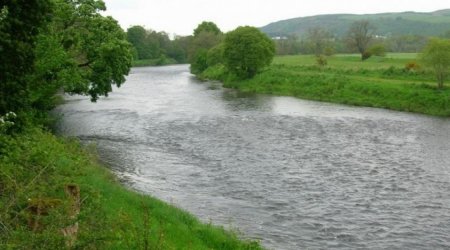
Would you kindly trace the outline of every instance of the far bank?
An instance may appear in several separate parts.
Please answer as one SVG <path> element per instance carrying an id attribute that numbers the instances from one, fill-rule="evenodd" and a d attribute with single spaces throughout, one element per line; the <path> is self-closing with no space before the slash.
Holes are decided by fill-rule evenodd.
<path id="1" fill-rule="evenodd" d="M 208 68 L 202 73 L 197 76 L 201 79 L 218 80 L 223 82 L 224 87 L 237 89 L 243 92 L 299 97 L 298 98 L 351 105 L 381 108 L 439 116 L 450 117 L 450 89 L 447 84 L 441 89 L 437 89 L 433 73 L 424 69 L 416 60 L 416 54 L 408 53 L 398 54 L 390 54 L 385 57 L 373 57 L 363 62 L 355 55 L 336 55 L 328 58 L 327 65 L 318 66 L 315 57 L 306 55 L 296 56 L 281 56 L 275 57 L 274 62 L 268 67 L 251 79 L 245 80 L 237 80 L 226 72 L 225 67 L 219 64 Z"/>

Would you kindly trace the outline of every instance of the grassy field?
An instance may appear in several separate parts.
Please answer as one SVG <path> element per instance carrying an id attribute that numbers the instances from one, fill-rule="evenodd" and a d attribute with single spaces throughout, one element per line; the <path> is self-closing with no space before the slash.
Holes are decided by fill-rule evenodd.
<path id="1" fill-rule="evenodd" d="M 209 224 L 203 224 L 191 215 L 177 208 L 153 198 L 128 190 L 118 183 L 109 171 L 98 164 L 95 155 L 95 148 L 83 148 L 76 140 L 62 139 L 40 129 L 34 128 L 14 136 L 0 135 L 0 249 L 262 249 L 257 242 L 241 240 L 234 233 Z M 62 229 L 75 225 L 79 225 L 77 239 L 74 244 L 68 247 L 68 242 L 61 232 Z M 68 185 L 79 188 L 80 202 L 76 202 L 70 198 L 65 190 Z M 73 215 L 74 206 L 80 208 L 79 214 Z"/>
<path id="2" fill-rule="evenodd" d="M 236 81 L 226 73 L 224 67 L 219 65 L 206 70 L 200 77 L 204 79 L 214 79 L 223 81 L 225 87 L 234 88 L 246 92 L 299 97 L 299 98 L 361 106 L 375 107 L 441 116 L 450 116 L 450 89 L 447 84 L 444 89 L 437 89 L 434 76 L 431 72 L 423 68 L 416 59 L 417 54 L 389 54 L 385 57 L 373 57 L 363 62 L 360 59 L 359 55 L 336 55 L 328 58 L 328 64 L 322 67 L 318 66 L 315 57 L 306 55 L 276 57 L 271 66 L 261 72 L 252 79 Z"/>

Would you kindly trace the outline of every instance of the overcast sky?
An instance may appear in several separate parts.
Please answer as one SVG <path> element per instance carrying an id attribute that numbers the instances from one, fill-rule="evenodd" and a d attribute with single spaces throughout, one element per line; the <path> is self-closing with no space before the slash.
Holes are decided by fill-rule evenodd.
<path id="1" fill-rule="evenodd" d="M 248 25 L 260 27 L 272 22 L 292 18 L 323 14 L 349 13 L 356 14 L 413 11 L 426 12 L 450 8 L 450 0 L 391 0 L 387 1 L 379 0 L 264 0 L 139 0 L 104 0 L 108 9 L 107 14 L 116 18 L 124 29 L 134 25 L 141 25 L 149 29 L 160 31 L 165 31 L 170 34 L 189 35 L 197 25 L 203 21 L 211 21 L 217 24 L 222 31 L 229 31 L 241 25 Z"/>

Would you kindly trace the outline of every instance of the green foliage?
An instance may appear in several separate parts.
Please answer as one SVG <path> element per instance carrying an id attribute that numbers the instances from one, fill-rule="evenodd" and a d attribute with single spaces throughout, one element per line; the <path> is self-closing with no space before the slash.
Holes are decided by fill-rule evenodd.
<path id="1" fill-rule="evenodd" d="M 433 69 L 437 79 L 438 88 L 443 88 L 445 79 L 446 79 L 450 72 L 450 39 L 442 39 L 434 38 L 436 39 L 431 39 L 423 51 L 421 57 L 422 62 L 427 66 Z"/>
<path id="2" fill-rule="evenodd" d="M 320 15 L 296 18 L 275 22 L 261 28 L 261 30 L 270 36 L 280 36 L 295 35 L 304 38 L 310 28 L 318 27 L 327 27 L 327 29 L 332 30 L 334 35 L 340 38 L 344 37 L 351 23 L 355 21 L 364 20 L 368 20 L 376 26 L 378 35 L 387 36 L 395 35 L 396 36 L 438 36 L 444 34 L 449 30 L 450 20 L 450 15 L 445 11 L 428 12 L 414 12 L 392 13 L 370 14 L 361 15 L 345 14 L 334 14 Z"/>
<path id="3" fill-rule="evenodd" d="M 190 71 L 194 74 L 199 74 L 203 72 L 204 70 L 208 68 L 208 60 L 207 62 L 208 54 L 208 50 L 206 49 L 201 49 L 203 48 L 196 50 L 196 53 L 191 61 Z"/>
<path id="4" fill-rule="evenodd" d="M 414 71 L 405 69 L 405 64 L 415 58 L 417 54 L 389 54 L 382 60 L 374 57 L 361 64 L 358 55 L 338 55 L 328 58 L 327 67 L 317 67 L 316 56 L 290 56 L 276 57 L 272 65 L 266 70 L 258 74 L 254 78 L 247 80 L 241 80 L 230 77 L 225 68 L 219 65 L 209 68 L 202 73 L 201 77 L 207 79 L 214 79 L 223 81 L 225 87 L 236 88 L 245 92 L 295 96 L 301 98 L 354 105 L 376 107 L 443 116 L 450 116 L 450 88 L 438 90 L 432 87 L 433 76 L 432 72 L 419 69 Z"/>
<path id="5" fill-rule="evenodd" d="M 373 25 L 367 20 L 363 20 L 359 21 L 356 21 L 351 24 L 347 33 L 346 39 L 348 44 L 349 48 L 353 48 L 357 50 L 361 55 L 361 60 L 365 60 L 369 58 L 372 54 L 368 49 L 369 44 L 373 38 L 375 29 Z"/>
<path id="6" fill-rule="evenodd" d="M 222 42 L 222 34 L 215 24 L 210 22 L 203 22 L 195 29 L 194 34 L 195 34 L 190 41 L 188 51 L 188 59 L 191 65 L 191 73 L 195 74 L 199 74 L 205 70 L 208 66 L 208 51 Z"/>
<path id="7" fill-rule="evenodd" d="M 239 77 L 244 78 L 251 78 L 263 68 L 269 65 L 272 61 L 275 51 L 275 47 L 273 41 L 255 27 L 243 26 L 245 27 L 239 27 L 233 31 L 227 33 L 224 42 L 224 50 L 223 54 L 224 58 L 224 64 L 230 72 L 235 74 Z"/>
<path id="8" fill-rule="evenodd" d="M 314 28 L 309 29 L 307 33 L 307 40 L 308 46 L 310 50 L 314 55 L 319 56 L 325 54 L 325 50 L 328 48 L 329 49 L 333 47 L 332 41 L 333 37 L 329 31 L 323 28 L 318 27 L 314 27 Z"/>
<path id="9" fill-rule="evenodd" d="M 19 0 L 17 1 L 2 1 L 0 7 L 1 11 L 0 34 L 0 114 L 4 114 L 9 111 L 16 111 L 28 108 L 29 104 L 28 95 L 28 89 L 31 83 L 25 77 L 33 71 L 33 63 L 35 58 L 34 51 L 36 39 L 40 28 L 45 25 L 48 21 L 52 6 L 49 0 Z"/>
<path id="10" fill-rule="evenodd" d="M 133 45 L 136 50 L 137 54 L 137 59 L 145 59 L 154 58 L 155 56 L 159 51 L 158 51 L 154 51 L 156 46 L 156 49 L 157 50 L 159 50 L 159 46 L 154 45 L 156 44 L 151 40 L 150 40 L 144 27 L 140 26 L 133 26 L 127 29 L 127 40 Z"/>
<path id="11" fill-rule="evenodd" d="M 128 74 L 131 65 L 132 55 L 131 45 L 126 40 L 125 34 L 116 21 L 111 17 L 104 17 L 99 12 L 105 10 L 105 6 L 103 1 L 95 0 L 87 0 L 74 2 L 63 0 L 54 0 L 57 4 L 55 10 L 55 17 L 49 28 L 43 32 L 43 35 L 52 37 L 57 40 L 60 45 L 68 55 L 68 59 L 65 63 L 64 71 L 60 74 L 69 79 L 73 79 L 62 86 L 67 93 L 90 95 L 93 102 L 101 96 L 107 96 L 112 90 L 112 85 L 120 86 L 125 80 L 124 75 Z M 51 57 L 51 54 L 46 56 Z"/>
<path id="12" fill-rule="evenodd" d="M 194 36 L 197 37 L 201 33 L 205 32 L 206 33 L 211 33 L 217 35 L 221 34 L 222 33 L 215 23 L 211 22 L 203 21 L 202 23 L 197 26 L 197 27 L 194 31 Z"/>
<path id="13" fill-rule="evenodd" d="M 372 55 L 381 57 L 385 57 L 386 55 L 386 49 L 384 45 L 382 44 L 374 44 L 376 45 L 372 45 L 368 50 L 370 53 Z"/>
<path id="14" fill-rule="evenodd" d="M 224 47 L 223 43 L 221 43 L 210 49 L 207 54 L 207 64 L 210 68 L 210 66 L 214 66 L 218 64 L 223 63 L 224 59 L 223 60 Z"/>
<path id="15" fill-rule="evenodd" d="M 326 56 L 322 55 L 318 55 L 317 57 L 316 55 L 316 61 L 318 66 L 320 67 L 324 67 L 328 64 L 328 60 L 327 60 Z"/>
<path id="16" fill-rule="evenodd" d="M 35 128 L 29 128 L 24 133 L 14 136 L 0 136 L 0 249 L 67 249 L 66 240 L 61 233 L 61 229 L 78 222 L 79 226 L 78 236 L 72 249 L 183 249 L 187 247 L 194 249 L 261 249 L 258 243 L 239 239 L 233 232 L 225 231 L 223 228 L 201 223 L 191 215 L 156 199 L 133 192 L 119 184 L 109 172 L 97 163 L 94 147 L 84 148 L 75 140 L 67 139 L 59 139 L 52 135 Z M 81 203 L 80 214 L 73 219 L 68 214 L 72 205 L 63 188 L 69 184 L 80 187 Z M 39 217 L 34 216 L 30 206 L 37 201 L 43 201 L 47 204 L 53 204 Z M 40 230 L 33 231 L 28 224 L 31 218 L 37 218 Z"/>

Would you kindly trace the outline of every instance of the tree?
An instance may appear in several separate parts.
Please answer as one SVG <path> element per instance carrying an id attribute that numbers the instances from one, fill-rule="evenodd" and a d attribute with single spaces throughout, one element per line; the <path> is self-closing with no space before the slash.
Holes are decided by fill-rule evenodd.
<path id="1" fill-rule="evenodd" d="M 24 109 L 29 105 L 28 98 L 28 92 L 30 83 L 25 77 L 32 72 L 34 60 L 35 60 L 34 50 L 39 29 L 48 22 L 51 12 L 51 4 L 49 0 L 18 0 L 16 1 L 2 1 L 0 4 L 0 115 L 10 111 L 16 111 Z"/>
<path id="2" fill-rule="evenodd" d="M 215 23 L 211 22 L 203 21 L 202 23 L 198 25 L 196 29 L 194 31 L 194 35 L 195 37 L 199 35 L 199 34 L 203 32 L 212 33 L 216 35 L 218 35 L 222 33 Z"/>
<path id="3" fill-rule="evenodd" d="M 317 56 L 324 55 L 326 51 L 332 49 L 332 41 L 333 37 L 330 32 L 325 29 L 318 27 L 314 27 L 316 28 L 312 28 L 308 29 L 307 34 L 307 39 L 308 45 L 312 53 Z"/>
<path id="4" fill-rule="evenodd" d="M 352 23 L 347 33 L 347 43 L 350 48 L 356 48 L 361 55 L 361 59 L 364 60 L 368 58 L 368 57 L 364 55 L 368 53 L 367 49 L 370 43 L 374 36 L 375 29 L 368 20 L 362 20 L 360 21 L 356 21 Z"/>
<path id="5" fill-rule="evenodd" d="M 262 68 L 269 65 L 272 61 L 275 51 L 275 47 L 274 42 L 259 30 L 257 28 L 248 26 L 240 27 L 226 34 L 224 42 L 224 47 L 223 51 L 224 63 L 227 69 L 231 72 L 235 73 L 238 77 L 245 78 L 251 78 Z"/>
<path id="6" fill-rule="evenodd" d="M 208 50 L 221 43 L 222 39 L 222 33 L 217 27 L 214 23 L 208 22 L 202 22 L 194 31 L 194 36 L 190 42 L 188 53 L 188 59 L 191 64 L 191 73 L 198 74 L 204 71 L 207 67 L 207 54 Z"/>
<path id="7" fill-rule="evenodd" d="M 103 17 L 100 12 L 106 10 L 104 2 L 99 0 L 80 0 L 76 1 L 62 0 L 53 0 L 55 4 L 53 22 L 42 32 L 40 42 L 53 44 L 50 50 L 45 46 L 37 46 L 43 50 L 36 52 L 40 55 L 39 62 L 52 62 L 56 52 L 59 56 L 57 60 L 62 60 L 61 63 L 50 64 L 43 68 L 37 75 L 42 75 L 41 82 L 42 88 L 35 88 L 35 93 L 40 93 L 40 90 L 46 89 L 46 84 L 55 83 L 56 87 L 62 87 L 67 93 L 89 95 L 92 101 L 96 101 L 101 96 L 107 96 L 112 90 L 112 85 L 120 86 L 125 80 L 124 76 L 128 74 L 132 59 L 131 46 L 126 40 L 126 34 L 112 17 Z M 40 99 L 47 97 L 43 95 Z"/>
<path id="8" fill-rule="evenodd" d="M 127 29 L 127 39 L 133 46 L 136 50 L 137 54 L 137 59 L 147 59 L 152 58 L 152 50 L 151 45 L 148 41 L 148 37 L 147 32 L 144 27 L 140 26 L 133 26 Z"/>
<path id="9" fill-rule="evenodd" d="M 444 82 L 446 78 L 450 72 L 450 39 L 442 39 L 434 38 L 429 41 L 427 45 L 424 49 L 421 55 L 421 59 L 425 65 L 433 69 L 437 79 L 438 88 L 442 89 L 444 86 Z"/>

